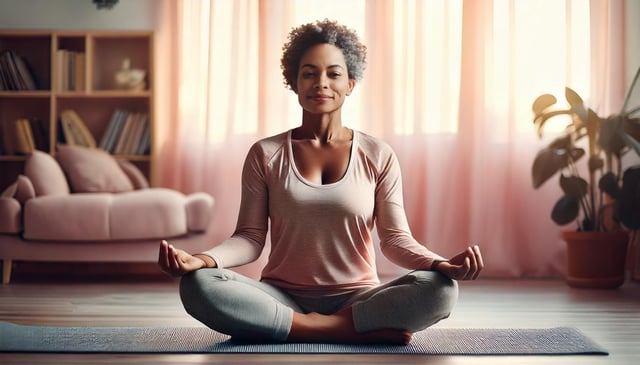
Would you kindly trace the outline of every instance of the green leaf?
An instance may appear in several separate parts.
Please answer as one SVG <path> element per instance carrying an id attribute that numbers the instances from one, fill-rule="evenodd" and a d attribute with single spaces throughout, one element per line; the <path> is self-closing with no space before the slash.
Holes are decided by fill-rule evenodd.
<path id="1" fill-rule="evenodd" d="M 572 175 L 567 177 L 561 174 L 560 179 L 560 185 L 565 195 L 580 199 L 588 193 L 588 182 L 581 177 Z"/>
<path id="2" fill-rule="evenodd" d="M 572 107 L 578 105 L 582 105 L 584 104 L 583 100 L 579 95 L 579 94 L 572 89 L 568 87 L 565 87 L 565 95 L 566 99 Z"/>
<path id="3" fill-rule="evenodd" d="M 611 172 L 608 172 L 601 177 L 598 183 L 598 186 L 600 190 L 607 194 L 613 199 L 618 199 L 620 194 L 620 188 L 618 184 L 618 180 L 616 175 Z"/>
<path id="4" fill-rule="evenodd" d="M 548 148 L 553 149 L 561 149 L 568 150 L 572 148 L 572 140 L 571 135 L 565 135 L 556 138 L 549 144 Z"/>
<path id="5" fill-rule="evenodd" d="M 570 223 L 578 217 L 579 213 L 579 201 L 574 197 L 565 195 L 557 201 L 552 210 L 551 217 L 554 222 L 559 225 L 565 225 Z"/>
<path id="6" fill-rule="evenodd" d="M 536 189 L 548 180 L 563 168 L 567 166 L 569 161 L 569 155 L 565 149 L 557 149 L 545 148 L 540 150 L 536 156 L 532 168 L 532 177 L 534 190 Z"/>
<path id="7" fill-rule="evenodd" d="M 544 94 L 539 96 L 538 96 L 532 105 L 532 109 L 533 111 L 535 116 L 541 115 L 544 110 L 550 106 L 556 104 L 557 100 L 554 95 L 548 94 Z"/>
<path id="8" fill-rule="evenodd" d="M 600 156 L 596 155 L 593 155 L 589 157 L 588 165 L 590 173 L 600 169 L 604 168 L 604 161 Z"/>
<path id="9" fill-rule="evenodd" d="M 567 101 L 571 107 L 571 109 L 582 121 L 586 121 L 588 118 L 588 114 L 587 110 L 584 105 L 583 99 L 572 89 L 568 87 L 565 87 L 565 96 Z"/>
<path id="10" fill-rule="evenodd" d="M 584 149 L 576 147 L 572 147 L 569 151 L 569 155 L 572 161 L 577 161 L 585 155 L 586 153 Z"/>
<path id="11" fill-rule="evenodd" d="M 622 132 L 623 120 L 623 116 L 615 115 L 609 117 L 601 122 L 601 124 L 598 139 L 598 143 L 604 151 L 619 156 L 626 144 L 620 132 Z"/>

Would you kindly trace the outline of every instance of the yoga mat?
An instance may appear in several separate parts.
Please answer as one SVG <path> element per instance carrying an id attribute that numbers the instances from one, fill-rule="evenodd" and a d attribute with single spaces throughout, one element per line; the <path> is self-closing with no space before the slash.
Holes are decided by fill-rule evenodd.
<path id="1" fill-rule="evenodd" d="M 362 354 L 367 353 L 447 355 L 559 355 L 582 354 L 607 355 L 608 353 L 575 328 L 562 327 L 538 329 L 514 329 L 431 328 L 415 334 L 412 342 L 407 346 L 391 345 L 363 345 L 312 343 L 253 344 L 234 342 L 227 336 L 203 327 L 62 327 L 28 326 L 0 322 L 0 352 L 86 353 L 308 353 L 329 353 Z"/>

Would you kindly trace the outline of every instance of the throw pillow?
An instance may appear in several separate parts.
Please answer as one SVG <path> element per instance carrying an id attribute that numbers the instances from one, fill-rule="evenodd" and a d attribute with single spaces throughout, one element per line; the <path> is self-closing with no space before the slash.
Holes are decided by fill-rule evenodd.
<path id="1" fill-rule="evenodd" d="M 68 177 L 73 192 L 79 193 L 84 192 L 108 192 L 113 193 L 129 191 L 133 191 L 133 185 L 129 179 L 112 156 L 103 150 L 72 145 L 59 145 L 56 157 Z"/>
<path id="2" fill-rule="evenodd" d="M 34 187 L 31 181 L 27 176 L 23 175 L 19 175 L 16 182 L 16 191 L 14 196 L 16 200 L 23 204 L 29 199 L 33 198 L 36 196 Z"/>
<path id="3" fill-rule="evenodd" d="M 35 197 L 35 190 L 33 185 L 28 177 L 24 175 L 19 175 L 16 181 L 3 191 L 0 195 L 0 197 L 5 198 L 13 198 L 17 200 L 23 205 L 27 200 Z"/>
<path id="4" fill-rule="evenodd" d="M 38 150 L 34 150 L 27 159 L 25 165 L 25 174 L 32 183 L 36 196 L 49 195 L 68 195 L 70 191 L 65 175 L 60 166 L 52 156 L 47 153 Z"/>
<path id="5" fill-rule="evenodd" d="M 127 175 L 133 186 L 135 190 L 149 188 L 149 183 L 147 179 L 144 175 L 139 168 L 129 161 L 125 160 L 117 160 L 120 167 L 125 173 Z"/>

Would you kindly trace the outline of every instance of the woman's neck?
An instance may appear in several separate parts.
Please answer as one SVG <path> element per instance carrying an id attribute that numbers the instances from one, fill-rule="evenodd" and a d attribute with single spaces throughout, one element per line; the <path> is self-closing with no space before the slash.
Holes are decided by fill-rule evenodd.
<path id="1" fill-rule="evenodd" d="M 351 131 L 343 126 L 342 124 L 340 115 L 335 113 L 331 114 L 314 114 L 303 112 L 303 118 L 301 126 L 293 130 L 292 138 L 300 140 L 306 139 L 310 140 L 314 140 L 320 143 L 328 143 L 337 141 L 348 140 L 352 139 Z"/>

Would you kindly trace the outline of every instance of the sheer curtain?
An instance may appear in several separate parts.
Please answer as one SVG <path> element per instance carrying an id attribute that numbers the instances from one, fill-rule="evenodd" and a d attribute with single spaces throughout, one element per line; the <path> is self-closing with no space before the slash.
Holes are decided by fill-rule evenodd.
<path id="1" fill-rule="evenodd" d="M 301 113 L 294 94 L 283 86 L 279 63 L 282 46 L 291 27 L 319 19 L 332 18 L 356 30 L 368 47 L 368 64 L 364 79 L 347 101 L 343 115 L 346 125 L 384 139 L 393 146 L 402 164 L 406 210 L 415 237 L 443 256 L 453 255 L 472 243 L 482 245 L 486 259 L 486 275 L 501 277 L 540 277 L 561 275 L 564 267 L 564 245 L 558 236 L 561 229 L 550 222 L 550 212 L 560 189 L 551 183 L 534 192 L 529 172 L 535 153 L 546 141 L 537 140 L 531 120 L 530 104 L 540 93 L 554 93 L 562 99 L 564 85 L 571 86 L 603 115 L 618 110 L 626 90 L 622 41 L 624 3 L 619 1 L 553 0 L 326 0 L 318 3 L 304 0 L 168 1 L 163 2 L 163 18 L 158 40 L 159 93 L 156 138 L 159 154 L 156 175 L 160 185 L 186 191 L 208 191 L 216 198 L 215 241 L 225 239 L 234 229 L 240 197 L 240 171 L 247 149 L 255 140 L 299 125 Z M 395 273 L 400 271 L 381 258 L 380 272 Z"/>

